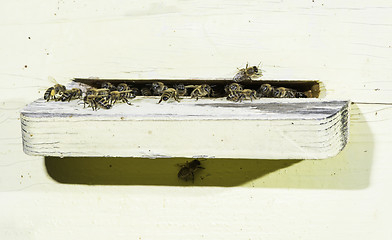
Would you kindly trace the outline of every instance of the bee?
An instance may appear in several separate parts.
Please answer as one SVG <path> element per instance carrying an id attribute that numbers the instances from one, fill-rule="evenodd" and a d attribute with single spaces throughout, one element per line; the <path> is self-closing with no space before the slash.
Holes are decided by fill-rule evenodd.
<path id="1" fill-rule="evenodd" d="M 120 83 L 119 85 L 118 83 L 117 90 L 118 91 L 126 91 L 130 89 L 130 87 L 125 83 Z"/>
<path id="2" fill-rule="evenodd" d="M 102 97 L 96 96 L 95 103 L 96 101 L 96 107 L 100 108 L 109 109 L 112 107 L 112 103 L 111 105 L 109 97 Z"/>
<path id="3" fill-rule="evenodd" d="M 164 90 L 158 103 L 158 104 L 161 103 L 162 99 L 163 101 L 167 101 L 172 98 L 178 102 L 180 102 L 179 99 L 179 94 L 177 90 L 173 88 L 169 88 L 165 90 Z"/>
<path id="4" fill-rule="evenodd" d="M 66 91 L 66 87 L 60 84 L 59 84 L 54 85 L 54 86 L 47 89 L 44 94 L 44 100 L 48 101 L 52 99 L 55 100 L 56 100 L 61 96 L 64 91 Z"/>
<path id="5" fill-rule="evenodd" d="M 278 98 L 295 98 L 296 96 L 296 92 L 295 90 L 283 87 L 277 87 L 273 92 L 273 97 Z"/>
<path id="6" fill-rule="evenodd" d="M 70 90 L 65 90 L 62 94 L 59 99 L 64 102 L 65 101 L 69 101 L 74 98 L 79 98 L 79 100 L 82 96 L 82 90 L 78 88 L 73 88 Z"/>
<path id="7" fill-rule="evenodd" d="M 131 92 L 127 95 L 131 98 L 133 98 L 141 94 L 140 93 L 140 92 L 138 88 L 134 87 L 129 89 L 130 91 Z"/>
<path id="8" fill-rule="evenodd" d="M 230 85 L 226 85 L 224 89 L 227 94 L 228 92 L 228 94 L 232 91 L 238 91 L 243 90 L 242 86 L 240 84 L 236 83 L 231 83 Z"/>
<path id="9" fill-rule="evenodd" d="M 111 91 L 109 94 L 108 99 L 111 105 L 115 104 L 116 101 L 120 101 L 120 100 L 128 104 L 129 105 L 133 105 L 127 100 L 130 98 L 135 98 L 135 96 L 131 95 L 133 96 L 129 97 L 130 90 L 126 91 Z"/>
<path id="10" fill-rule="evenodd" d="M 151 89 L 153 93 L 154 96 L 160 96 L 163 92 L 165 90 L 169 88 L 166 86 L 161 82 L 153 82 L 152 85 Z"/>
<path id="11" fill-rule="evenodd" d="M 110 109 L 112 106 L 107 96 L 88 95 L 87 94 L 84 98 L 84 107 L 85 107 L 87 103 L 88 107 L 90 107 L 95 111 L 101 108 L 108 109 Z"/>
<path id="12" fill-rule="evenodd" d="M 122 92 L 128 91 L 127 92 L 125 97 L 128 98 L 132 98 L 136 97 L 136 94 L 137 96 L 139 92 L 138 88 L 134 87 L 135 88 L 130 88 L 127 84 L 123 83 L 120 83 L 117 87 L 117 91 Z"/>
<path id="13" fill-rule="evenodd" d="M 245 90 L 231 91 L 230 93 L 227 97 L 227 100 L 237 102 L 242 102 L 242 100 L 249 99 L 252 101 L 253 99 L 257 99 L 257 93 L 255 90 L 249 89 L 243 89 Z"/>
<path id="14" fill-rule="evenodd" d="M 299 91 L 295 93 L 295 97 L 298 98 L 308 98 L 308 95 L 306 93 L 302 92 L 299 92 Z"/>
<path id="15" fill-rule="evenodd" d="M 105 89 L 109 89 L 109 91 L 114 91 L 118 89 L 114 86 L 114 85 L 109 82 L 104 82 L 101 84 L 101 88 Z"/>
<path id="16" fill-rule="evenodd" d="M 142 96 L 151 96 L 152 94 L 151 90 L 148 88 L 142 88 L 140 91 Z"/>
<path id="17" fill-rule="evenodd" d="M 179 96 L 185 96 L 187 94 L 187 90 L 184 84 L 180 83 L 182 84 L 178 84 L 174 85 L 174 87 L 177 91 Z"/>
<path id="18" fill-rule="evenodd" d="M 268 98 L 273 96 L 273 93 L 275 89 L 269 84 L 262 84 L 258 90 L 257 92 L 257 96 L 260 98 L 261 97 L 266 97 Z"/>
<path id="19" fill-rule="evenodd" d="M 248 67 L 248 63 L 247 63 L 245 68 L 239 70 L 235 76 L 234 75 L 233 79 L 235 82 L 248 81 L 252 80 L 251 78 L 254 76 L 262 76 L 261 70 L 256 66 Z"/>
<path id="20" fill-rule="evenodd" d="M 108 96 L 110 90 L 105 88 L 98 89 L 94 88 L 91 88 L 86 91 L 86 96 L 92 95 L 97 96 Z"/>
<path id="21" fill-rule="evenodd" d="M 212 89 L 208 84 L 203 84 L 201 85 L 190 85 L 185 87 L 188 88 L 194 88 L 194 90 L 190 93 L 191 98 L 196 98 L 197 101 L 199 97 L 203 97 L 207 96 L 209 97 L 213 94 Z"/>
<path id="22" fill-rule="evenodd" d="M 187 161 L 185 164 L 181 165 L 180 164 L 181 168 L 177 174 L 178 178 L 187 181 L 190 177 L 192 180 L 193 183 L 194 181 L 194 173 L 199 169 L 205 169 L 205 168 L 201 166 L 201 162 L 197 159 L 190 162 Z"/>

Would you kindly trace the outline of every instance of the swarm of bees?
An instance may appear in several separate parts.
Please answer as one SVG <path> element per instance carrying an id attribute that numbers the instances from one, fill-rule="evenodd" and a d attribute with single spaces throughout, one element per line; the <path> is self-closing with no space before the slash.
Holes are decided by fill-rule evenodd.
<path id="1" fill-rule="evenodd" d="M 200 98 L 212 98 L 225 97 L 228 101 L 237 102 L 248 100 L 252 101 L 261 98 L 304 98 L 311 97 L 310 91 L 306 92 L 302 92 L 294 89 L 278 86 L 273 86 L 266 83 L 259 85 L 255 82 L 251 82 L 253 78 L 262 76 L 262 70 L 257 66 L 250 66 L 246 64 L 245 68 L 238 69 L 238 71 L 233 78 L 231 84 L 230 82 L 225 85 L 210 85 L 205 83 L 197 85 L 187 85 L 183 83 L 176 83 L 168 86 L 164 82 L 156 81 L 142 85 L 141 84 L 135 85 L 124 83 L 120 83 L 116 85 L 110 82 L 103 82 L 99 87 L 91 87 L 84 92 L 80 89 L 76 88 L 68 89 L 64 86 L 60 84 L 56 84 L 45 91 L 44 98 L 47 102 L 51 100 L 66 102 L 76 99 L 83 101 L 84 107 L 90 107 L 94 110 L 103 109 L 111 109 L 113 105 L 120 102 L 132 105 L 131 100 L 139 96 L 160 96 L 158 103 L 173 101 L 180 102 L 181 98 L 188 96 L 196 101 Z"/>

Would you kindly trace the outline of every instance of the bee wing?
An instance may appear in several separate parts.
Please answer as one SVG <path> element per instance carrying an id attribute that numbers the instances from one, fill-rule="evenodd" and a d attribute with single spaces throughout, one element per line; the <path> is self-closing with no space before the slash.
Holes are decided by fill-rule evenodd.
<path id="1" fill-rule="evenodd" d="M 185 86 L 186 89 L 191 88 L 196 88 L 200 85 L 189 85 Z"/>
<path id="2" fill-rule="evenodd" d="M 58 84 L 58 83 L 53 76 L 48 76 L 48 80 L 54 84 L 54 85 L 57 84 Z"/>

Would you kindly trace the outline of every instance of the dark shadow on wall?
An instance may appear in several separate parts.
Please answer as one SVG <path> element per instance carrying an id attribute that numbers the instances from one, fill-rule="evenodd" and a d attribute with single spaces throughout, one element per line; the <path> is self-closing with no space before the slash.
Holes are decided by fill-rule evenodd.
<path id="1" fill-rule="evenodd" d="M 372 135 L 366 121 L 357 107 L 354 103 L 351 107 L 350 135 L 348 144 L 342 152 L 334 157 L 322 160 L 265 160 L 243 159 L 208 159 L 201 162 L 205 169 L 198 171 L 195 176 L 195 181 L 182 181 L 176 177 L 180 167 L 177 165 L 192 160 L 179 158 L 163 159 L 130 158 L 80 157 L 45 157 L 45 164 L 48 174 L 57 182 L 67 184 L 112 185 L 146 185 L 181 186 L 211 186 L 230 187 L 237 186 L 263 188 L 298 188 L 321 189 L 365 189 L 369 184 L 374 145 Z"/>

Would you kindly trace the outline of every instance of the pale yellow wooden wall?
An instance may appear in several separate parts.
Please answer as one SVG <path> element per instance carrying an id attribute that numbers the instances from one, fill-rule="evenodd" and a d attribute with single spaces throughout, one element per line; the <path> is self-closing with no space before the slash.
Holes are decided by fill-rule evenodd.
<path id="1" fill-rule="evenodd" d="M 391 239 L 392 166 L 391 155 L 392 133 L 392 2 L 388 0 L 361 1 L 282 1 L 80 1 L 76 0 L 44 1 L 9 1 L 0 2 L 0 239 L 271 239 Z M 51 75 L 63 84 L 74 77 L 143 78 L 183 78 L 232 77 L 237 68 L 249 63 L 257 65 L 261 60 L 265 79 L 317 79 L 325 84 L 325 98 L 352 100 L 350 140 L 343 152 L 336 157 L 320 161 L 212 160 L 204 162 L 206 169 L 200 176 L 211 179 L 206 187 L 199 178 L 193 186 L 177 181 L 175 164 L 184 159 L 164 159 L 48 158 L 27 156 L 22 152 L 19 112 L 26 104 L 42 96 L 45 89 L 52 84 L 47 78 Z"/>

